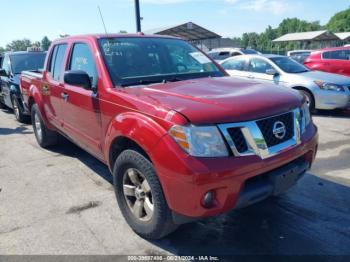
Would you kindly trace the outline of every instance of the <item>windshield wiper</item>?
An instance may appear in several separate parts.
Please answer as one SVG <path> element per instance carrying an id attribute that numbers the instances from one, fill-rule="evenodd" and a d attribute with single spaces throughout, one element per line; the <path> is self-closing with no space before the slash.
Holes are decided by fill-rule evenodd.
<path id="1" fill-rule="evenodd" d="M 172 77 L 174 78 L 164 79 L 163 81 L 164 83 L 171 82 L 177 82 L 185 80 L 183 79 L 178 78 L 176 77 Z"/>
<path id="2" fill-rule="evenodd" d="M 172 77 L 174 78 L 169 78 L 153 80 L 141 80 L 134 82 L 126 82 L 121 84 L 122 87 L 134 86 L 141 85 L 147 85 L 159 83 L 175 82 L 182 81 L 185 79 L 176 78 L 178 77 Z"/>
<path id="3" fill-rule="evenodd" d="M 134 86 L 141 85 L 147 85 L 151 84 L 160 83 L 164 82 L 164 80 L 138 80 L 140 81 L 132 82 L 126 82 L 121 84 L 122 87 Z"/>

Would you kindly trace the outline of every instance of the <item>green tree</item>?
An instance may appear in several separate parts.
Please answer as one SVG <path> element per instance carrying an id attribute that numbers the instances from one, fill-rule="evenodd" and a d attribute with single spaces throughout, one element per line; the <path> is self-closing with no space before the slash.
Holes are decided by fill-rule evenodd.
<path id="1" fill-rule="evenodd" d="M 0 54 L 5 52 L 6 51 L 5 48 L 1 47 L 0 48 Z"/>
<path id="2" fill-rule="evenodd" d="M 10 43 L 6 45 L 6 49 L 8 50 L 15 51 L 26 51 L 28 47 L 30 47 L 32 46 L 32 42 L 28 39 L 23 39 L 21 40 L 15 40 Z"/>
<path id="3" fill-rule="evenodd" d="M 44 37 L 41 41 L 40 47 L 45 51 L 46 51 L 48 50 L 50 45 L 51 45 L 51 42 L 47 36 L 44 36 Z"/>
<path id="4" fill-rule="evenodd" d="M 350 8 L 347 8 L 349 9 L 337 13 L 332 17 L 326 26 L 328 30 L 332 31 L 333 32 L 346 32 L 350 31 Z"/>

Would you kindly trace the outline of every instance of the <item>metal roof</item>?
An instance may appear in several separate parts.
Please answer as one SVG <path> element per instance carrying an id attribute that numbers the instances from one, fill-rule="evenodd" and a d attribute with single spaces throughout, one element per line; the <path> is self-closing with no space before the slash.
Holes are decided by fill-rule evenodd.
<path id="1" fill-rule="evenodd" d="M 344 32 L 340 33 L 335 33 L 336 36 L 341 40 L 350 40 L 350 32 Z"/>
<path id="2" fill-rule="evenodd" d="M 312 31 L 306 32 L 292 33 L 286 34 L 278 38 L 273 40 L 273 42 L 278 42 L 297 41 L 308 41 L 312 40 L 316 41 L 335 40 L 339 40 L 339 39 L 336 35 L 331 32 L 327 30 L 322 30 L 320 31 Z"/>
<path id="3" fill-rule="evenodd" d="M 145 31 L 145 33 L 150 34 L 168 35 L 182 38 L 189 41 L 199 40 L 210 39 L 221 38 L 221 36 L 198 25 L 194 23 L 190 22 L 179 25 L 161 28 Z"/>

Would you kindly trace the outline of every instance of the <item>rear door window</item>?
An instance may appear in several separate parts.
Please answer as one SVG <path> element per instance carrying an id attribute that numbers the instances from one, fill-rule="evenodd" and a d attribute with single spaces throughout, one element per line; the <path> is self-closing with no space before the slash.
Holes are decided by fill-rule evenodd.
<path id="1" fill-rule="evenodd" d="M 335 51 L 328 51 L 323 53 L 323 56 L 322 54 L 323 59 L 338 60 L 349 60 L 350 58 L 350 50 L 339 50 Z"/>
<path id="2" fill-rule="evenodd" d="M 241 59 L 230 59 L 222 64 L 222 67 L 227 70 L 234 70 L 243 71 L 245 64 L 245 60 Z"/>
<path id="3" fill-rule="evenodd" d="M 67 47 L 67 44 L 59 44 L 54 47 L 50 61 L 49 67 L 48 70 L 52 78 L 56 81 L 60 81 L 62 75 L 62 71 L 63 67 L 64 59 Z"/>

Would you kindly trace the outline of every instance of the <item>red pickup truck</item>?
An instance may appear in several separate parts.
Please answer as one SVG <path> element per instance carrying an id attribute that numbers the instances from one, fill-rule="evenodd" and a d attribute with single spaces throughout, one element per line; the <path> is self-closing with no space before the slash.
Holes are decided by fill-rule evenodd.
<path id="1" fill-rule="evenodd" d="M 304 99 L 296 92 L 277 88 L 263 84 L 228 77 L 221 67 L 203 53 L 185 41 L 173 37 L 134 35 L 108 35 L 71 36 L 54 42 L 48 53 L 43 72 L 22 72 L 21 85 L 26 106 L 31 109 L 32 123 L 38 143 L 44 148 L 56 145 L 58 133 L 68 138 L 106 164 L 114 175 L 114 186 L 118 203 L 124 217 L 134 231 L 145 238 L 155 239 L 163 237 L 176 229 L 177 225 L 197 219 L 216 215 L 237 208 L 241 208 L 284 192 L 297 182 L 314 161 L 318 142 L 317 129 L 313 123 Z"/>

